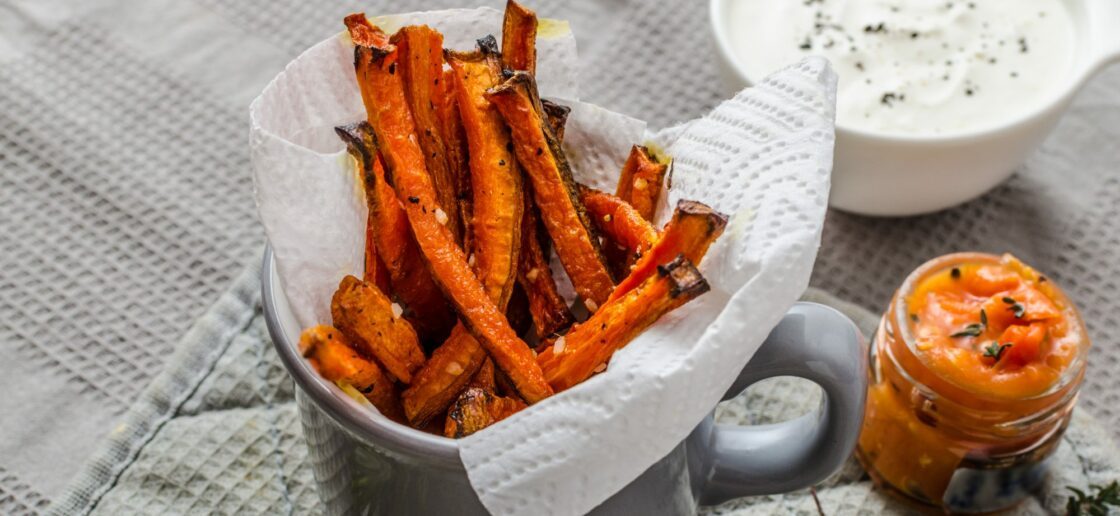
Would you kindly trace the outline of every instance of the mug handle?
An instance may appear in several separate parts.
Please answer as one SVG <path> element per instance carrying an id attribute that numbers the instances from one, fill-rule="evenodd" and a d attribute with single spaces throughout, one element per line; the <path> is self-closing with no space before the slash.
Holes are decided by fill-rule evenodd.
<path id="1" fill-rule="evenodd" d="M 712 424 L 707 441 L 710 470 L 699 496 L 702 505 L 718 504 L 733 498 L 786 492 L 811 486 L 825 479 L 845 462 L 854 449 L 862 424 L 867 387 L 867 355 L 863 337 L 850 319 L 834 309 L 820 304 L 801 302 L 794 305 L 768 337 L 723 398 L 730 399 L 760 380 L 781 376 L 802 377 L 819 385 L 825 391 L 820 406 L 812 413 L 781 423 L 749 426 Z"/>

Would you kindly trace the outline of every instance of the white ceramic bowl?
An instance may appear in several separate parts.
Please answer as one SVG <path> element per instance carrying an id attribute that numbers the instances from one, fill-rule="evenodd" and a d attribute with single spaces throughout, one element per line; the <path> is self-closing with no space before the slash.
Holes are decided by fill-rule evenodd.
<path id="1" fill-rule="evenodd" d="M 987 130 L 939 136 L 892 135 L 877 134 L 837 125 L 836 144 L 830 205 L 841 210 L 875 216 L 900 216 L 922 214 L 947 208 L 977 197 L 1005 180 L 1046 137 L 1055 126 L 1077 92 L 1086 81 L 1107 64 L 1120 59 L 1120 0 L 1066 0 L 1072 15 L 1076 32 L 1074 72 L 1069 75 L 1065 87 L 1046 104 L 1001 126 Z M 722 66 L 724 87 L 730 93 L 736 92 L 759 76 L 759 72 L 745 69 L 729 43 L 729 5 L 738 0 L 710 0 L 710 20 Z"/>

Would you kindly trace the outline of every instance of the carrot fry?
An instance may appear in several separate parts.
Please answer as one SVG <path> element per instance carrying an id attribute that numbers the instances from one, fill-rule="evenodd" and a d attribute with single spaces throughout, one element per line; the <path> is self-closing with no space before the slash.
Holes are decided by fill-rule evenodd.
<path id="1" fill-rule="evenodd" d="M 490 392 L 496 392 L 496 387 L 495 372 L 492 360 L 486 359 L 476 374 L 472 378 L 468 386 L 480 388 Z"/>
<path id="2" fill-rule="evenodd" d="M 510 70 L 521 70 L 535 75 L 536 55 L 536 48 L 535 44 L 538 22 L 535 12 L 512 0 L 508 0 L 505 9 L 503 23 L 501 52 L 503 68 Z"/>
<path id="3" fill-rule="evenodd" d="M 496 365 L 509 375 L 521 395 L 529 402 L 536 402 L 552 394 L 533 358 L 532 352 L 510 327 L 502 312 L 488 296 L 482 284 L 472 272 L 466 256 L 447 227 L 430 177 L 425 168 L 422 150 L 417 143 L 416 128 L 409 111 L 400 76 L 394 73 L 399 56 L 390 44 L 384 47 L 357 46 L 355 58 L 358 79 L 369 118 L 376 132 L 388 172 L 387 176 L 404 208 L 415 238 L 434 279 L 459 314 L 462 322 L 495 361 Z"/>
<path id="4" fill-rule="evenodd" d="M 435 350 L 429 360 L 416 374 L 412 383 L 402 394 L 401 400 L 407 420 L 413 427 L 422 427 L 435 417 L 445 412 L 447 408 L 464 389 L 487 357 L 485 351 L 462 323 L 454 328 L 449 338 Z"/>
<path id="5" fill-rule="evenodd" d="M 435 87 L 435 104 L 437 117 L 440 123 L 447 153 L 448 166 L 454 183 L 455 198 L 460 219 L 463 226 L 463 239 L 462 246 L 464 250 L 472 249 L 471 237 L 468 225 L 472 219 L 471 198 L 471 188 L 468 146 L 460 114 L 454 83 L 455 72 L 449 67 L 444 69 L 442 78 Z"/>
<path id="6" fill-rule="evenodd" d="M 540 242 L 541 232 L 540 222 L 530 185 L 526 185 L 525 215 L 522 226 L 522 247 L 518 278 L 521 291 L 525 293 L 538 338 L 564 330 L 575 321 L 563 297 L 559 295 L 548 264 L 547 252 Z M 522 70 L 535 75 L 537 18 L 535 13 L 513 0 L 509 0 L 506 6 L 503 23 L 502 42 L 502 67 L 507 70 Z M 542 99 L 542 107 L 549 126 L 558 142 L 563 140 L 564 126 L 571 108 Z"/>
<path id="7" fill-rule="evenodd" d="M 456 319 L 422 261 L 420 251 L 414 239 L 405 214 L 391 186 L 386 182 L 383 164 L 378 153 L 372 126 L 364 121 L 358 124 L 335 128 L 336 132 L 362 164 L 367 203 L 372 221 L 367 223 L 367 252 L 372 241 L 388 277 L 389 290 L 403 306 L 405 319 L 411 323 L 425 344 L 437 344 L 445 339 Z M 379 289 L 385 287 L 383 280 L 375 278 Z M 373 230 L 370 238 L 371 225 Z"/>
<path id="8" fill-rule="evenodd" d="M 541 106 L 532 77 L 524 72 L 514 72 L 511 77 L 488 92 L 488 97 L 497 107 L 510 126 L 518 159 L 531 180 L 535 198 L 543 220 L 563 265 L 577 291 L 592 310 L 606 301 L 613 287 L 613 282 L 606 268 L 599 244 L 598 237 L 579 198 L 566 157 L 550 130 L 542 121 Z"/>
<path id="9" fill-rule="evenodd" d="M 668 164 L 658 162 L 646 147 L 635 145 L 623 167 L 616 192 L 616 196 L 631 204 L 648 221 L 652 221 L 661 192 L 664 179 L 668 169 Z"/>
<path id="10" fill-rule="evenodd" d="M 526 200 L 525 220 L 522 225 L 522 248 L 518 279 L 528 299 L 530 313 L 532 317 L 538 340 L 560 332 L 571 326 L 575 319 L 563 297 L 559 294 L 549 263 L 538 238 L 539 220 L 531 200 L 527 195 Z"/>
<path id="11" fill-rule="evenodd" d="M 415 123 L 420 146 L 424 153 L 425 164 L 430 175 L 441 207 L 446 207 L 447 225 L 461 244 L 463 231 L 456 199 L 456 179 L 452 175 L 448 161 L 448 152 L 435 102 L 439 89 L 438 81 L 443 77 L 443 38 L 441 34 L 427 26 L 412 25 L 402 28 L 390 38 L 390 43 L 396 46 L 399 57 L 398 65 L 410 109 Z"/>
<path id="12" fill-rule="evenodd" d="M 490 297 L 500 309 L 504 311 L 515 283 L 522 232 L 523 191 L 521 173 L 511 149 L 512 145 L 509 132 L 501 116 L 485 96 L 485 92 L 497 83 L 501 72 L 494 40 L 489 37 L 479 41 L 480 50 L 472 53 L 448 53 L 448 61 L 455 74 L 454 87 L 469 148 L 473 219 L 471 223 L 475 270 Z"/>
<path id="13" fill-rule="evenodd" d="M 461 394 L 449 410 L 445 425 L 444 436 L 452 438 L 462 438 L 494 424 L 525 408 L 526 404 L 519 399 L 499 396 L 491 391 L 478 387 L 470 387 Z"/>
<path id="14" fill-rule="evenodd" d="M 678 204 L 672 218 L 653 247 L 639 258 L 627 277 L 622 280 L 610 297 L 610 302 L 619 299 L 654 275 L 658 267 L 681 254 L 692 263 L 697 264 L 701 262 L 709 247 L 722 233 L 727 223 L 727 217 L 699 202 L 682 200 Z"/>
<path id="15" fill-rule="evenodd" d="M 378 365 L 360 356 L 341 332 L 330 326 L 322 325 L 306 329 L 301 336 L 299 343 L 300 351 L 326 380 L 333 382 L 345 382 L 358 390 L 385 416 L 399 422 L 404 422 L 402 410 L 398 400 L 397 388 L 390 377 L 384 373 Z"/>
<path id="16" fill-rule="evenodd" d="M 425 359 L 414 330 L 408 322 L 395 313 L 392 302 L 371 283 L 364 282 L 353 276 L 346 276 L 341 282 L 332 299 L 331 310 L 333 323 L 353 344 L 373 358 L 391 374 L 404 384 L 411 383 L 413 373 L 423 365 Z"/>
<path id="17" fill-rule="evenodd" d="M 623 347 L 663 315 L 708 291 L 710 286 L 691 263 L 681 255 L 672 261 L 657 267 L 657 273 L 645 280 L 639 288 L 632 290 L 623 297 L 607 303 L 588 319 L 540 353 L 538 360 L 551 386 L 559 393 L 587 379 L 608 362 L 615 351 Z"/>
<path id="18" fill-rule="evenodd" d="M 590 188 L 582 187 L 581 192 L 582 199 L 595 224 L 605 237 L 617 247 L 624 249 L 630 256 L 638 256 L 650 249 L 658 239 L 657 231 L 635 208 L 616 196 Z"/>
<path id="19" fill-rule="evenodd" d="M 377 223 L 373 201 L 373 189 L 368 189 L 366 193 L 368 211 L 365 240 L 364 273 L 363 278 L 374 283 L 382 291 L 389 291 L 389 278 L 387 269 L 377 253 L 376 241 Z M 364 178 L 373 173 L 376 149 L 371 140 L 366 142 L 367 137 L 372 133 L 361 128 L 362 123 L 336 127 L 335 131 L 344 142 L 349 153 L 355 160 L 362 178 Z"/>
<path id="20" fill-rule="evenodd" d="M 501 117 L 484 96 L 484 92 L 496 83 L 500 72 L 494 41 L 480 41 L 481 50 L 470 53 L 447 53 L 447 60 L 454 73 L 453 88 L 469 150 L 472 218 L 469 234 L 474 270 L 489 298 L 499 310 L 505 311 L 514 290 L 519 258 L 523 202 L 521 175 L 510 149 L 510 137 Z M 486 355 L 485 350 L 467 334 L 457 335 L 453 335 L 433 356 L 416 385 L 405 392 L 405 411 L 413 425 L 421 424 L 451 403 Z"/>

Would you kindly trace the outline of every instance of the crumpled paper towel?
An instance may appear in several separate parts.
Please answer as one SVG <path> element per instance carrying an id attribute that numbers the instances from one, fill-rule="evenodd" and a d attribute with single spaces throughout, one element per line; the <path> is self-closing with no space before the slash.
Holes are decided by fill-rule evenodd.
<path id="1" fill-rule="evenodd" d="M 578 514 L 591 510 L 669 452 L 711 410 L 770 331 L 806 287 L 819 242 L 828 196 L 834 134 L 835 77 L 825 61 L 813 58 L 777 73 L 725 102 L 703 118 L 650 135 L 640 121 L 577 101 L 575 41 L 565 23 L 543 21 L 538 50 L 538 78 L 542 96 L 562 99 L 572 107 L 564 143 L 578 181 L 612 190 L 631 144 L 651 141 L 675 158 L 665 208 L 682 199 L 698 199 L 731 216 L 727 229 L 700 267 L 712 290 L 661 320 L 614 356 L 605 372 L 459 442 L 460 455 L 476 493 L 489 511 L 500 514 Z M 343 274 L 361 274 L 366 213 L 360 180 L 332 128 L 365 117 L 353 74 L 351 42 L 342 33 L 309 49 L 286 68 L 251 105 L 251 152 L 259 213 L 274 252 L 284 290 L 301 325 L 329 322 L 329 299 Z M 372 19 L 388 31 L 410 23 L 427 23 L 444 33 L 449 48 L 470 48 L 477 37 L 500 33 L 501 12 L 484 8 L 407 14 Z"/>

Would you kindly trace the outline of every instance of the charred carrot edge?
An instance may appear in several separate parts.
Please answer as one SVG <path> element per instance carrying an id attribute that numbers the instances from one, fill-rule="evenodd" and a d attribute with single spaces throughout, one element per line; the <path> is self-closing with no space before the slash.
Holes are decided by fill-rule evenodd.
<path id="1" fill-rule="evenodd" d="M 658 161 L 645 146 L 634 145 L 622 169 L 616 192 L 617 196 L 635 207 L 642 217 L 649 221 L 653 219 L 664 181 L 669 165 Z"/>
<path id="2" fill-rule="evenodd" d="M 388 273 L 377 252 L 376 240 L 377 224 L 373 200 L 374 193 L 372 189 L 367 189 L 366 194 L 368 212 L 365 237 L 364 272 L 363 279 L 374 282 L 381 291 L 388 292 Z M 348 152 L 356 161 L 361 177 L 365 178 L 373 173 L 375 145 L 372 141 L 372 132 L 362 128 L 362 123 L 336 127 L 335 132 L 346 144 Z"/>
<path id="3" fill-rule="evenodd" d="M 526 72 L 513 72 L 511 77 L 488 92 L 488 97 L 497 107 L 510 127 L 519 161 L 531 180 L 536 201 L 560 259 L 576 290 L 585 300 L 590 308 L 602 305 L 610 295 L 613 282 L 604 262 L 597 235 L 581 202 L 564 152 L 542 119 L 541 106 L 532 77 Z"/>
<path id="4" fill-rule="evenodd" d="M 542 110 L 546 117 L 547 123 L 559 145 L 563 142 L 566 124 L 571 108 L 567 106 L 550 101 L 546 99 L 541 99 Z"/>
<path id="5" fill-rule="evenodd" d="M 456 179 L 452 175 L 448 161 L 448 152 L 435 103 L 439 90 L 438 82 L 443 78 L 443 38 L 441 34 L 427 26 L 413 25 L 402 28 L 390 38 L 390 43 L 396 46 L 399 55 L 398 68 L 416 127 L 420 145 L 424 153 L 425 162 L 441 207 L 446 207 L 447 225 L 456 238 L 461 244 L 463 231 L 456 199 Z"/>
<path id="6" fill-rule="evenodd" d="M 363 164 L 363 177 L 367 202 L 372 223 L 367 223 L 367 250 L 371 241 L 388 275 L 389 292 L 405 306 L 404 316 L 413 326 L 422 340 L 428 344 L 437 344 L 445 339 L 456 319 L 422 261 L 419 249 L 413 237 L 404 212 L 396 198 L 396 194 L 386 181 L 383 164 L 378 152 L 372 126 L 364 122 L 336 128 L 336 132 Z M 379 288 L 385 287 L 382 279 L 376 279 Z M 368 239 L 370 226 L 375 226 L 372 237 Z"/>
<path id="7" fill-rule="evenodd" d="M 434 279 L 459 314 L 462 322 L 495 361 L 496 365 L 510 376 L 522 397 L 532 404 L 552 394 L 530 350 L 510 327 L 503 313 L 487 295 L 481 283 L 472 272 L 466 256 L 438 215 L 441 211 L 431 179 L 425 169 L 422 151 L 417 143 L 415 126 L 410 115 L 399 75 L 394 73 L 398 56 L 391 45 L 383 48 L 357 47 L 355 60 L 358 78 L 369 118 L 376 132 L 388 172 L 386 178 L 393 187 L 404 208 L 415 238 Z"/>
<path id="8" fill-rule="evenodd" d="M 487 90 L 498 83 L 500 71 L 495 41 L 489 37 L 479 40 L 480 51 L 468 53 L 448 52 L 447 61 L 455 72 L 454 87 L 469 148 L 469 158 L 472 192 L 472 241 L 475 271 L 491 298 L 500 310 L 505 310 L 515 284 L 522 232 L 523 190 L 521 173 L 512 151 L 512 139 L 500 114 L 485 96 Z"/>
<path id="9" fill-rule="evenodd" d="M 625 295 L 655 274 L 658 266 L 671 260 L 678 255 L 682 255 L 691 262 L 697 264 L 701 262 L 709 247 L 722 233 L 727 223 L 727 217 L 703 204 L 695 201 L 682 200 L 678 204 L 671 219 L 652 248 L 640 257 L 628 276 L 622 280 L 611 295 L 610 300 L 614 301 Z"/>
<path id="10" fill-rule="evenodd" d="M 709 285 L 692 264 L 681 255 L 675 259 L 658 267 L 655 275 L 646 279 L 641 286 L 618 299 L 607 303 L 588 319 L 546 349 L 537 358 L 550 384 L 559 393 L 587 379 L 608 362 L 613 353 L 624 346 L 663 315 L 708 291 Z"/>
<path id="11" fill-rule="evenodd" d="M 455 327 L 447 340 L 435 350 L 429 360 L 417 373 L 412 383 L 402 394 L 401 400 L 408 422 L 415 427 L 422 427 L 437 416 L 443 414 L 479 369 L 487 356 L 485 351 L 465 327 L 461 324 Z"/>
<path id="12" fill-rule="evenodd" d="M 525 219 L 522 226 L 522 249 L 518 280 L 526 294 L 538 339 L 561 332 L 571 326 L 575 319 L 565 300 L 559 293 L 549 264 L 549 260 L 541 247 L 538 236 L 539 223 L 535 207 L 527 195 L 526 200 Z"/>
<path id="13" fill-rule="evenodd" d="M 454 182 L 456 208 L 463 226 L 462 248 L 469 251 L 472 247 L 469 223 L 472 219 L 471 198 L 471 188 L 468 145 L 462 124 L 454 82 L 455 72 L 449 67 L 443 70 L 443 75 L 436 88 L 436 111 L 440 122 L 447 153 L 448 167 Z"/>
<path id="14" fill-rule="evenodd" d="M 344 24 L 347 28 L 352 42 L 358 47 L 364 47 L 383 48 L 389 45 L 389 37 L 379 28 L 369 22 L 364 13 L 352 13 L 344 18 Z"/>
<path id="15" fill-rule="evenodd" d="M 385 416 L 399 422 L 404 422 L 403 414 L 398 398 L 397 389 L 391 378 L 383 372 L 377 364 L 360 356 L 352 345 L 340 331 L 330 326 L 321 325 L 309 328 L 302 333 L 299 343 L 299 350 L 312 364 L 323 378 L 332 382 L 344 381 L 357 389 Z"/>
<path id="16" fill-rule="evenodd" d="M 657 230 L 632 206 L 618 197 L 601 191 L 586 187 L 581 187 L 581 197 L 595 224 L 608 240 L 634 254 L 641 254 L 651 248 L 658 238 Z"/>
<path id="17" fill-rule="evenodd" d="M 469 387 L 455 401 L 450 409 L 445 423 L 444 436 L 451 438 L 462 438 L 479 431 L 500 421 L 525 408 L 526 404 L 519 399 L 500 396 L 493 392 L 479 387 Z"/>
<path id="18" fill-rule="evenodd" d="M 341 282 L 331 301 L 331 312 L 334 325 L 356 346 L 372 357 L 392 375 L 405 384 L 411 383 L 413 374 L 424 364 L 425 358 L 416 335 L 410 324 L 395 313 L 389 298 L 372 284 L 348 275 Z"/>
<path id="19" fill-rule="evenodd" d="M 511 70 L 522 70 L 535 75 L 536 55 L 536 39 L 538 22 L 535 12 L 513 0 L 509 0 L 505 8 L 503 22 L 501 49 L 503 68 Z"/>

